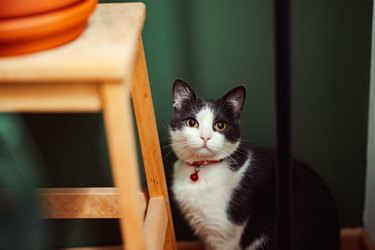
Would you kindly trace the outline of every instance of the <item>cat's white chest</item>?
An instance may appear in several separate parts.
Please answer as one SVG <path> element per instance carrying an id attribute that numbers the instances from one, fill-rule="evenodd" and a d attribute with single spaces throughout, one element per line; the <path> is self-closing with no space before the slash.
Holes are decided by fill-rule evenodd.
<path id="1" fill-rule="evenodd" d="M 227 210 L 233 190 L 238 184 L 241 178 L 241 171 L 237 172 L 232 172 L 224 162 L 204 167 L 198 173 L 199 177 L 198 181 L 194 182 L 190 179 L 190 175 L 194 172 L 194 167 L 190 167 L 181 161 L 177 161 L 174 165 L 173 183 L 172 188 L 174 196 L 182 211 L 185 217 L 191 225 L 196 234 L 205 239 L 206 243 L 214 248 L 215 244 L 223 246 L 223 244 L 237 244 L 242 231 L 242 226 L 235 225 L 228 219 Z M 236 249 L 237 247 L 231 245 L 229 249 Z"/>

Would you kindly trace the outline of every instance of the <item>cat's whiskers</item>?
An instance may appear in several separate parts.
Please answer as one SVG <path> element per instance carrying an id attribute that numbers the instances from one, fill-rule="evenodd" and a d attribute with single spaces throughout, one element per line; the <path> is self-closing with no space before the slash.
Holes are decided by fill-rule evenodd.
<path id="1" fill-rule="evenodd" d="M 222 149 L 227 156 L 224 157 L 224 160 L 227 159 L 235 162 L 235 160 L 232 155 L 234 154 L 238 155 L 242 157 L 246 157 L 248 156 L 248 152 L 243 150 L 239 147 L 237 147 L 234 151 L 233 148 L 230 148 L 226 145 L 224 145 L 224 147 Z"/>
<path id="2" fill-rule="evenodd" d="M 165 152 L 165 157 L 167 157 L 171 155 L 172 154 L 175 156 L 173 157 L 177 159 L 177 155 L 176 157 L 174 150 L 173 149 L 173 147 L 170 147 L 166 153 Z"/>
<path id="3" fill-rule="evenodd" d="M 194 158 L 195 154 L 196 156 L 195 150 L 191 149 L 186 143 L 178 142 L 180 143 L 173 143 L 173 149 L 176 154 L 178 154 L 179 158 L 183 160 Z M 177 151 L 179 152 L 176 152 Z"/>

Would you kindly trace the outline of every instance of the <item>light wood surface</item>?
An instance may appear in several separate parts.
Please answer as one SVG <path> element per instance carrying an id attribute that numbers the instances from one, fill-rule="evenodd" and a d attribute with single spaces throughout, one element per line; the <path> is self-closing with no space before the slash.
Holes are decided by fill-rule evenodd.
<path id="1" fill-rule="evenodd" d="M 104 218 L 108 219 L 113 218 L 119 218 L 121 217 L 118 199 L 118 194 L 115 188 L 46 188 L 44 189 L 38 189 L 39 197 L 41 208 L 43 218 L 54 219 L 93 218 Z M 146 201 L 148 197 L 147 193 L 140 192 L 138 195 L 138 201 L 143 212 L 146 212 Z"/>
<path id="2" fill-rule="evenodd" d="M 155 198 L 150 198 L 144 225 L 144 231 L 146 242 L 146 249 L 151 250 L 162 250 L 164 247 L 164 243 L 165 239 L 168 220 L 166 208 L 165 201 L 163 197 L 153 197 Z"/>
<path id="3" fill-rule="evenodd" d="M 130 93 L 129 86 L 125 84 L 108 82 L 102 86 L 103 114 L 108 144 L 113 178 L 115 186 L 118 188 L 121 217 L 126 219 L 120 219 L 121 231 L 123 238 L 128 249 L 140 250 L 145 248 L 143 230 L 143 214 L 140 206 L 138 202 L 138 194 L 141 190 L 135 141 L 133 124 L 131 119 L 132 115 L 130 104 Z M 132 239 L 127 241 L 125 239 Z"/>
<path id="4" fill-rule="evenodd" d="M 96 112 L 100 111 L 101 107 L 98 84 L 90 84 L 86 83 L 76 84 L 69 84 L 57 83 L 55 84 L 0 84 L 0 112 Z"/>
<path id="5" fill-rule="evenodd" d="M 132 89 L 132 97 L 139 137 L 148 188 L 150 197 L 164 197 L 166 202 L 168 221 L 167 236 L 166 234 L 165 247 L 167 249 L 176 249 L 176 244 L 172 214 L 170 208 L 169 199 L 161 152 L 156 122 L 149 81 L 143 45 L 142 40 L 139 41 L 138 53 L 136 65 L 135 79 Z"/>
<path id="6" fill-rule="evenodd" d="M 143 3 L 115 3 L 111 4 L 101 4 L 90 18 L 88 27 L 82 35 L 76 40 L 64 46 L 55 49 L 33 54 L 6 58 L 0 58 L 0 82 L 21 82 L 62 81 L 66 82 L 79 81 L 110 81 L 122 79 L 126 82 L 130 84 L 134 70 L 134 63 L 137 50 L 137 45 L 142 29 L 145 17 L 145 7 Z"/>

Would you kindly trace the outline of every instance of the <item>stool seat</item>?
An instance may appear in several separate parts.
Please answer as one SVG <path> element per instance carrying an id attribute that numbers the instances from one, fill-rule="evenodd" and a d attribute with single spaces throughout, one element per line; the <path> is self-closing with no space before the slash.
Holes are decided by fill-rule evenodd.
<path id="1" fill-rule="evenodd" d="M 132 3 L 124 4 L 119 3 L 115 4 L 100 4 L 95 13 L 91 16 L 86 30 L 78 39 L 64 46 L 42 52 L 20 56 L 0 58 L 0 82 L 20 82 L 24 83 L 33 82 L 63 81 L 68 82 L 81 81 L 94 82 L 112 80 L 121 80 L 127 82 L 131 79 L 134 71 L 134 64 L 139 40 L 143 26 L 145 15 L 145 5 L 141 3 Z"/>
<path id="2" fill-rule="evenodd" d="M 141 3 L 119 3 L 117 4 L 99 4 L 96 11 L 90 19 L 86 31 L 76 40 L 61 47 L 33 54 L 4 58 L 0 58 L 0 112 L 101 112 L 103 116 L 113 179 L 115 187 L 111 189 L 105 188 L 63 189 L 39 189 L 41 205 L 45 218 L 120 218 L 121 234 L 127 249 L 133 250 L 152 249 L 176 249 L 175 236 L 156 123 L 141 33 L 145 17 L 145 6 Z M 132 108 L 134 110 L 147 184 L 147 191 L 143 193 L 140 185 L 139 166 L 137 157 Z"/>

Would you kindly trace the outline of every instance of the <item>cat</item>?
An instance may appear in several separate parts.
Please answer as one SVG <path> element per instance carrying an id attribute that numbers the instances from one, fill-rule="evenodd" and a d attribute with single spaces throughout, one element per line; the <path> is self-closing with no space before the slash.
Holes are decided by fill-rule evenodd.
<path id="1" fill-rule="evenodd" d="M 207 249 L 235 250 L 239 249 L 256 250 L 264 250 L 277 249 L 276 201 L 275 180 L 275 154 L 271 149 L 259 147 L 250 147 L 241 143 L 240 124 L 240 116 L 244 105 L 246 90 L 244 86 L 236 87 L 217 100 L 205 100 L 199 97 L 185 81 L 178 79 L 173 83 L 173 111 L 170 121 L 170 132 L 172 149 L 178 158 L 173 167 L 173 181 L 171 189 L 175 200 L 183 215 L 192 228 L 194 232 L 202 241 Z M 292 164 L 294 173 L 293 182 L 294 197 L 293 208 L 293 250 L 339 250 L 339 221 L 336 207 L 332 197 L 327 187 L 317 174 L 300 162 L 294 160 Z"/>

